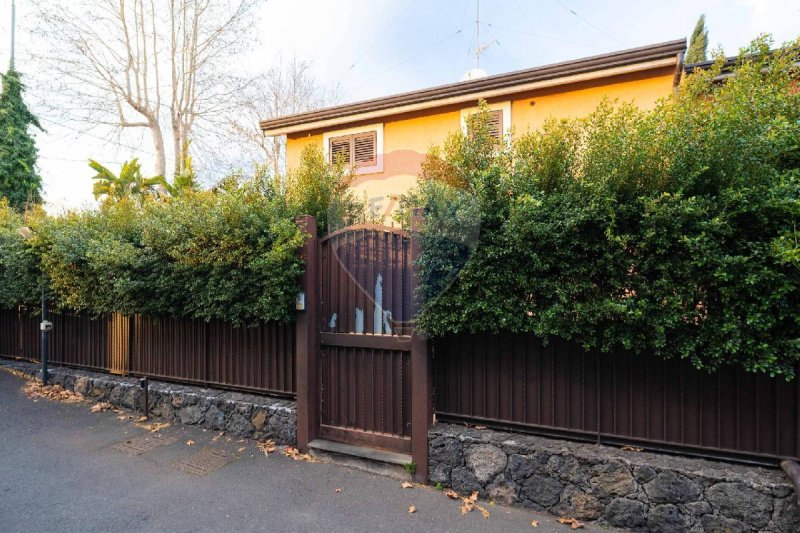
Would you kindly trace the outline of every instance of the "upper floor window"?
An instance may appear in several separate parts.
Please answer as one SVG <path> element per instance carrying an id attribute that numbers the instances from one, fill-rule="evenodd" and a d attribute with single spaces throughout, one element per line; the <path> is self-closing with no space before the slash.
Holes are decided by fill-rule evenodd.
<path id="1" fill-rule="evenodd" d="M 503 123 L 503 111 L 501 110 L 489 111 L 488 131 L 490 135 L 498 140 L 502 140 L 503 130 L 504 132 Z"/>
<path id="2" fill-rule="evenodd" d="M 341 160 L 346 164 L 355 167 L 371 167 L 377 164 L 377 131 L 369 131 L 367 132 L 357 133 L 339 136 L 330 138 L 328 150 L 331 163 Z"/>
<path id="3" fill-rule="evenodd" d="M 511 101 L 495 103 L 488 105 L 488 129 L 490 135 L 500 141 L 510 134 L 511 118 Z M 461 110 L 461 118 L 462 130 L 466 135 L 468 118 L 481 110 L 479 107 L 472 107 Z"/>

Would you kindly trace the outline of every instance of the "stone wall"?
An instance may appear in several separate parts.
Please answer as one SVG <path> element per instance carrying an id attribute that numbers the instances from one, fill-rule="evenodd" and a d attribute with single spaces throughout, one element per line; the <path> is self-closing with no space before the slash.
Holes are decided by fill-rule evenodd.
<path id="1" fill-rule="evenodd" d="M 234 436 L 258 439 L 272 439 L 281 444 L 296 445 L 296 413 L 294 401 L 193 386 L 174 384 L 150 380 L 148 400 L 151 417 L 203 427 L 211 430 L 222 431 Z M 60 367 L 49 369 L 51 383 L 79 393 L 96 402 L 106 401 L 115 406 L 142 412 L 144 402 L 144 393 L 136 378 L 132 378 Z M 29 363 L 14 361 L 0 360 L 0 365 L 15 369 L 30 375 L 41 376 L 38 367 Z"/>
<path id="2" fill-rule="evenodd" d="M 478 491 L 482 497 L 499 503 L 519 505 L 554 514 L 639 531 L 666 532 L 800 532 L 800 507 L 792 485 L 782 471 L 652 453 L 621 450 L 613 447 L 572 442 L 490 430 L 481 430 L 438 423 L 429 433 L 429 479 L 432 484 L 440 483 L 464 494 Z"/>

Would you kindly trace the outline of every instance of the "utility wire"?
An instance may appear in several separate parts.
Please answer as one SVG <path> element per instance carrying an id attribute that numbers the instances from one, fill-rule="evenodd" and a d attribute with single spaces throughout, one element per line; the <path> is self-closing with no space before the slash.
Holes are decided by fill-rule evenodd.
<path id="1" fill-rule="evenodd" d="M 620 45 L 625 46 L 622 42 L 613 35 L 607 32 L 583 18 L 574 10 L 565 5 L 561 0 L 555 0 L 560 6 L 568 11 L 580 20 L 580 21 L 599 32 L 608 37 Z"/>
<path id="2" fill-rule="evenodd" d="M 343 79 L 374 47 L 377 43 L 379 41 L 387 35 L 385 33 L 388 28 L 403 16 L 417 0 L 410 0 L 401 11 L 393 17 L 390 17 L 389 21 L 386 23 L 376 35 L 374 39 L 352 63 L 341 77 Z"/>
<path id="3" fill-rule="evenodd" d="M 538 32 L 536 32 L 522 7 L 518 1 L 514 0 L 514 1 L 524 20 L 539 44 L 542 48 L 548 61 L 551 60 L 551 55 L 548 48 L 544 44 L 540 38 Z"/>
<path id="4" fill-rule="evenodd" d="M 425 53 L 435 48 L 459 34 L 463 32 L 465 28 L 462 28 L 449 35 L 426 48 L 394 65 L 372 77 L 365 80 L 358 85 L 365 85 L 383 76 Z"/>
<path id="5" fill-rule="evenodd" d="M 515 28 L 499 25 L 492 23 L 487 23 L 489 27 L 511 31 L 530 36 L 536 37 L 540 36 L 544 38 L 587 47 L 595 48 L 601 50 L 607 50 L 609 47 L 577 41 L 576 41 L 546 34 L 535 34 Z"/>

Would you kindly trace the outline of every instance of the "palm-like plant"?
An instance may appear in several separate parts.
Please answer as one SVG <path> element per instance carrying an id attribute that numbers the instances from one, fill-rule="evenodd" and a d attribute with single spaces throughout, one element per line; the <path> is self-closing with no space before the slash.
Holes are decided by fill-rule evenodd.
<path id="1" fill-rule="evenodd" d="M 104 201 L 116 201 L 126 197 L 132 197 L 141 201 L 150 196 L 157 196 L 167 191 L 167 184 L 165 179 L 161 176 L 146 178 L 141 174 L 141 166 L 136 157 L 132 160 L 124 163 L 118 175 L 95 160 L 90 160 L 89 166 L 98 173 L 91 178 L 94 180 L 93 193 L 96 199 L 104 198 Z"/>

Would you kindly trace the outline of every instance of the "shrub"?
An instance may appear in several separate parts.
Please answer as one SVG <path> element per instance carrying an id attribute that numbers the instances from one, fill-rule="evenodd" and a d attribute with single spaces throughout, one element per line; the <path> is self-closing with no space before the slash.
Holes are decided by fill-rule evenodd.
<path id="1" fill-rule="evenodd" d="M 19 228 L 26 225 L 26 218 L 12 209 L 7 200 L 0 197 L 0 308 L 13 308 L 19 305 L 34 305 L 40 300 L 40 275 L 37 259 L 32 249 L 18 232 Z"/>
<path id="2" fill-rule="evenodd" d="M 124 199 L 104 205 L 100 209 L 45 219 L 36 229 L 35 245 L 57 304 L 62 307 L 99 313 L 107 312 L 165 314 L 208 320 L 221 319 L 240 324 L 249 324 L 262 320 L 288 320 L 292 318 L 292 305 L 302 267 L 298 252 L 304 238 L 281 196 L 269 196 L 255 184 L 233 185 L 217 192 L 187 192 L 179 197 L 142 201 Z"/>
<path id="3" fill-rule="evenodd" d="M 287 174 L 285 181 L 285 192 L 289 209 L 298 215 L 312 215 L 317 218 L 319 236 L 356 222 L 364 222 L 367 217 L 366 200 L 360 201 L 349 187 L 354 175 L 340 162 L 333 164 L 327 161 L 321 148 L 316 145 L 308 145 L 303 149 L 298 167 Z"/>
<path id="4" fill-rule="evenodd" d="M 542 130 L 498 146 L 481 136 L 485 112 L 463 133 L 453 133 L 442 148 L 429 152 L 418 189 L 405 197 L 402 205 L 423 204 L 429 211 L 421 235 L 424 250 L 419 260 L 424 300 L 418 324 L 432 334 L 508 330 L 577 340 L 586 347 L 654 352 L 664 357 L 689 358 L 696 367 L 710 370 L 736 363 L 749 370 L 792 377 L 800 354 L 800 272 L 797 261 L 797 219 L 800 196 L 800 100 L 797 43 L 769 54 L 769 41 L 763 38 L 743 52 L 733 74 L 723 84 L 713 81 L 723 68 L 721 58 L 708 70 L 685 78 L 676 96 L 645 112 L 625 103 L 604 102 L 586 118 L 548 122 Z M 481 228 L 474 244 L 464 247 L 478 222 Z"/>

